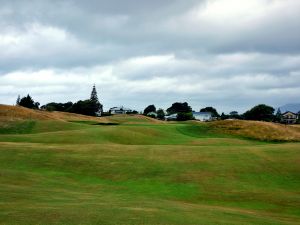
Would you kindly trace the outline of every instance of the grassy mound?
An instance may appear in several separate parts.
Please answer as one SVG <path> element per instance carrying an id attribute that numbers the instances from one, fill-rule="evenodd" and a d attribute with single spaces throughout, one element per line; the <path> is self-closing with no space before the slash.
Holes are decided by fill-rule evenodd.
<path id="1" fill-rule="evenodd" d="M 83 125 L 105 125 L 128 124 L 138 124 L 142 123 L 149 124 L 155 124 L 164 123 L 157 120 L 140 115 L 118 115 L 106 117 L 94 117 L 71 113 L 54 111 L 55 112 L 51 112 L 39 110 L 34 110 L 18 106 L 0 105 L 0 134 L 23 134 L 55 131 L 72 130 L 87 128 L 87 127 Z M 81 123 L 82 125 L 77 124 Z"/>
<path id="2" fill-rule="evenodd" d="M 290 126 L 279 124 L 272 123 L 268 122 L 254 121 L 232 120 L 228 120 L 226 121 L 217 121 L 209 124 L 209 127 L 217 132 L 226 134 L 230 134 L 253 139 L 265 141 L 300 141 L 300 126 L 294 125 L 296 126 Z"/>
<path id="3" fill-rule="evenodd" d="M 95 120 L 101 122 L 105 122 L 106 120 L 105 118 L 93 117 L 78 114 L 63 112 L 59 112 L 55 111 L 53 112 L 38 110 L 29 109 L 24 107 L 19 106 L 15 106 L 3 105 L 0 104 L 0 122 L 7 121 L 28 120 L 58 120 L 62 121 L 77 120 Z"/>

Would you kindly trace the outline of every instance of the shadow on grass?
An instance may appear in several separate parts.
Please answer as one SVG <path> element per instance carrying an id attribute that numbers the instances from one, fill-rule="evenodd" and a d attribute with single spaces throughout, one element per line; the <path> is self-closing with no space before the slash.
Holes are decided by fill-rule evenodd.
<path id="1" fill-rule="evenodd" d="M 110 122 L 104 123 L 105 122 L 90 121 L 70 121 L 68 122 L 77 123 L 90 125 L 94 125 L 107 126 L 112 126 L 119 125 L 119 123 Z"/>

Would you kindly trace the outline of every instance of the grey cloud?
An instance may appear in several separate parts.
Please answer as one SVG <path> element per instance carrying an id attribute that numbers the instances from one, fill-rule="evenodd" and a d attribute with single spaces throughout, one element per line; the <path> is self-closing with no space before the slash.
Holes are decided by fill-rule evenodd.
<path id="1" fill-rule="evenodd" d="M 236 106 L 243 110 L 251 104 L 265 102 L 276 106 L 289 101 L 295 101 L 299 98 L 300 40 L 300 3 L 296 0 L 277 1 L 273 0 L 254 0 L 241 3 L 237 0 L 225 1 L 226 0 L 152 1 L 129 0 L 123 1 L 73 0 L 61 1 L 40 0 L 22 1 L 18 0 L 0 1 L 1 6 L 0 13 L 0 83 L 1 91 L 0 102 L 13 104 L 16 94 L 30 92 L 41 98 L 40 102 L 55 101 L 64 101 L 64 96 L 68 95 L 72 101 L 85 97 L 84 93 L 88 93 L 91 85 L 95 82 L 101 90 L 105 105 L 124 104 L 141 109 L 145 101 L 163 106 L 170 104 L 174 101 L 189 101 L 196 107 L 216 104 L 225 111 Z M 238 7 L 231 7 L 229 3 L 234 4 Z M 40 86 L 44 87 L 41 92 Z"/>

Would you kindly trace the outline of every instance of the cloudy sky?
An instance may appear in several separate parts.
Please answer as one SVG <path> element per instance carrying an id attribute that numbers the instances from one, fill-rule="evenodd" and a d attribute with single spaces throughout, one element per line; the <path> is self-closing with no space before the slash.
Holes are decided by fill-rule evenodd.
<path id="1" fill-rule="evenodd" d="M 127 0 L 85 0 L 0 0 L 0 104 L 14 104 L 18 94 L 23 95 L 30 93 L 34 99 L 42 104 L 53 101 L 58 102 L 76 101 L 89 98 L 92 86 L 96 84 L 99 97 L 105 108 L 122 105 L 140 110 L 151 104 L 166 108 L 176 101 L 186 101 L 196 110 L 206 106 L 215 106 L 219 112 L 235 110 L 242 112 L 259 103 L 266 103 L 275 107 L 288 103 L 300 103 L 300 0 L 294 0 Z"/>

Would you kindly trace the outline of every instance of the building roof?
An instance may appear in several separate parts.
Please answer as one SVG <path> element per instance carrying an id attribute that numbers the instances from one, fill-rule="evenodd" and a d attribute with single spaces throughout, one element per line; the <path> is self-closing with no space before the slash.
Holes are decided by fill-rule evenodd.
<path id="1" fill-rule="evenodd" d="M 119 107 L 113 107 L 109 109 L 112 110 L 118 110 L 127 111 L 131 111 L 131 109 L 123 107 L 123 106 Z"/>
<path id="2" fill-rule="evenodd" d="M 177 118 L 177 113 L 173 114 L 165 116 L 165 118 Z"/>
<path id="3" fill-rule="evenodd" d="M 210 116 L 213 114 L 210 112 L 193 112 L 193 115 L 204 116 Z"/>
<path id="4" fill-rule="evenodd" d="M 290 111 L 286 111 L 285 113 L 282 113 L 282 115 L 288 114 L 289 113 L 295 115 L 297 115 L 297 113 L 294 113 Z"/>

